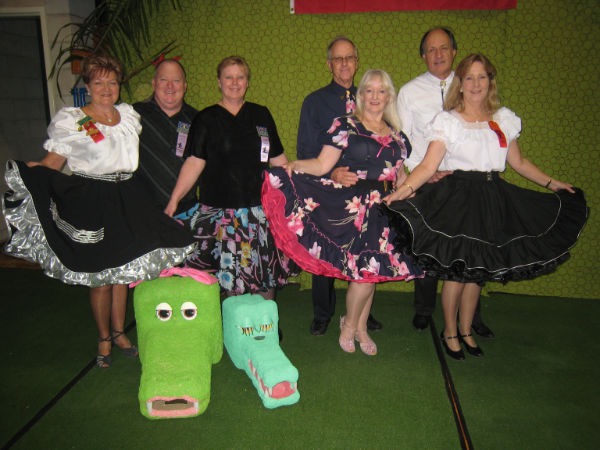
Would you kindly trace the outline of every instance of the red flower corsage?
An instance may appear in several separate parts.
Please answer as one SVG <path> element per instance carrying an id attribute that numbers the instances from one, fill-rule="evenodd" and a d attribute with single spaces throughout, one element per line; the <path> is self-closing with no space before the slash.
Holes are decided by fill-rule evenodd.
<path id="1" fill-rule="evenodd" d="M 85 117 L 77 122 L 79 126 L 78 131 L 86 130 L 86 134 L 92 138 L 95 143 L 102 141 L 105 137 L 97 127 L 93 119 L 89 116 L 85 116 Z"/>

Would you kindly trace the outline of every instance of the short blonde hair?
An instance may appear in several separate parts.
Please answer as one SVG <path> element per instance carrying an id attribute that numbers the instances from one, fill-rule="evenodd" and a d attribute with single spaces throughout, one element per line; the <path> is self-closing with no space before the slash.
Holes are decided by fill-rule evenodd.
<path id="1" fill-rule="evenodd" d="M 221 79 L 220 78 L 222 71 L 227 67 L 233 65 L 238 65 L 242 67 L 246 73 L 246 76 L 249 82 L 251 75 L 250 68 L 247 62 L 242 56 L 229 56 L 220 61 L 217 67 L 217 78 Z"/>

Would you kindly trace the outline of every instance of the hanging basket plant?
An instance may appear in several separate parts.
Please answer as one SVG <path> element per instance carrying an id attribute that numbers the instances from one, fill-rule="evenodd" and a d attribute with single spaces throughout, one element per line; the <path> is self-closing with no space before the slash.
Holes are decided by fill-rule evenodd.
<path id="1" fill-rule="evenodd" d="M 80 75 L 82 70 L 82 63 L 83 59 L 84 59 L 92 54 L 92 52 L 85 50 L 77 49 L 71 50 L 71 56 L 72 58 L 70 62 L 71 69 L 71 73 L 75 75 Z"/>

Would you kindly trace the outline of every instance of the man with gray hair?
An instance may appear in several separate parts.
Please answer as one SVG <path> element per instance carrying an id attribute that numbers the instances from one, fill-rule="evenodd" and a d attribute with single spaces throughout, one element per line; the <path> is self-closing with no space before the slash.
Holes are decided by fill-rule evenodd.
<path id="1" fill-rule="evenodd" d="M 354 84 L 354 77 L 358 68 L 358 50 L 354 43 L 346 37 L 338 36 L 329 43 L 327 50 L 327 66 L 332 75 L 332 80 L 328 85 L 313 92 L 306 97 L 302 105 L 297 140 L 297 159 L 307 159 L 317 157 L 321 151 L 320 140 L 320 135 L 330 127 L 335 118 L 352 113 L 355 107 L 356 95 L 356 88 Z M 314 318 L 310 327 L 311 335 L 323 335 L 326 331 L 329 323 L 335 311 L 336 297 L 334 286 L 334 279 L 318 275 L 312 275 L 312 293 Z M 330 175 L 333 180 L 345 186 L 354 185 L 358 179 L 356 174 L 349 171 L 347 167 L 336 167 Z M 370 314 L 367 325 L 369 330 L 377 330 L 382 328 L 382 324 L 376 320 Z"/>

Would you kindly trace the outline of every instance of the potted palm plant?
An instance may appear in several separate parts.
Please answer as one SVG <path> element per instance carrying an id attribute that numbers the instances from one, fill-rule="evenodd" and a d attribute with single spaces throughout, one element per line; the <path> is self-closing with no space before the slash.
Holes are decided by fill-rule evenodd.
<path id="1" fill-rule="evenodd" d="M 150 19 L 160 12 L 167 5 L 174 10 L 181 9 L 180 0 L 103 0 L 80 22 L 71 22 L 64 25 L 58 30 L 51 45 L 51 49 L 57 49 L 57 53 L 51 67 L 49 78 L 55 78 L 58 91 L 62 98 L 62 94 L 58 81 L 59 73 L 65 65 L 70 64 L 73 73 L 77 73 L 80 62 L 89 54 L 98 53 L 107 54 L 116 58 L 123 64 L 124 70 L 123 86 L 129 91 L 128 81 L 134 76 L 150 65 L 158 55 L 167 53 L 175 48 L 175 41 L 171 41 L 149 55 L 143 50 L 151 45 Z M 74 83 L 74 88 L 79 82 L 79 76 Z"/>

